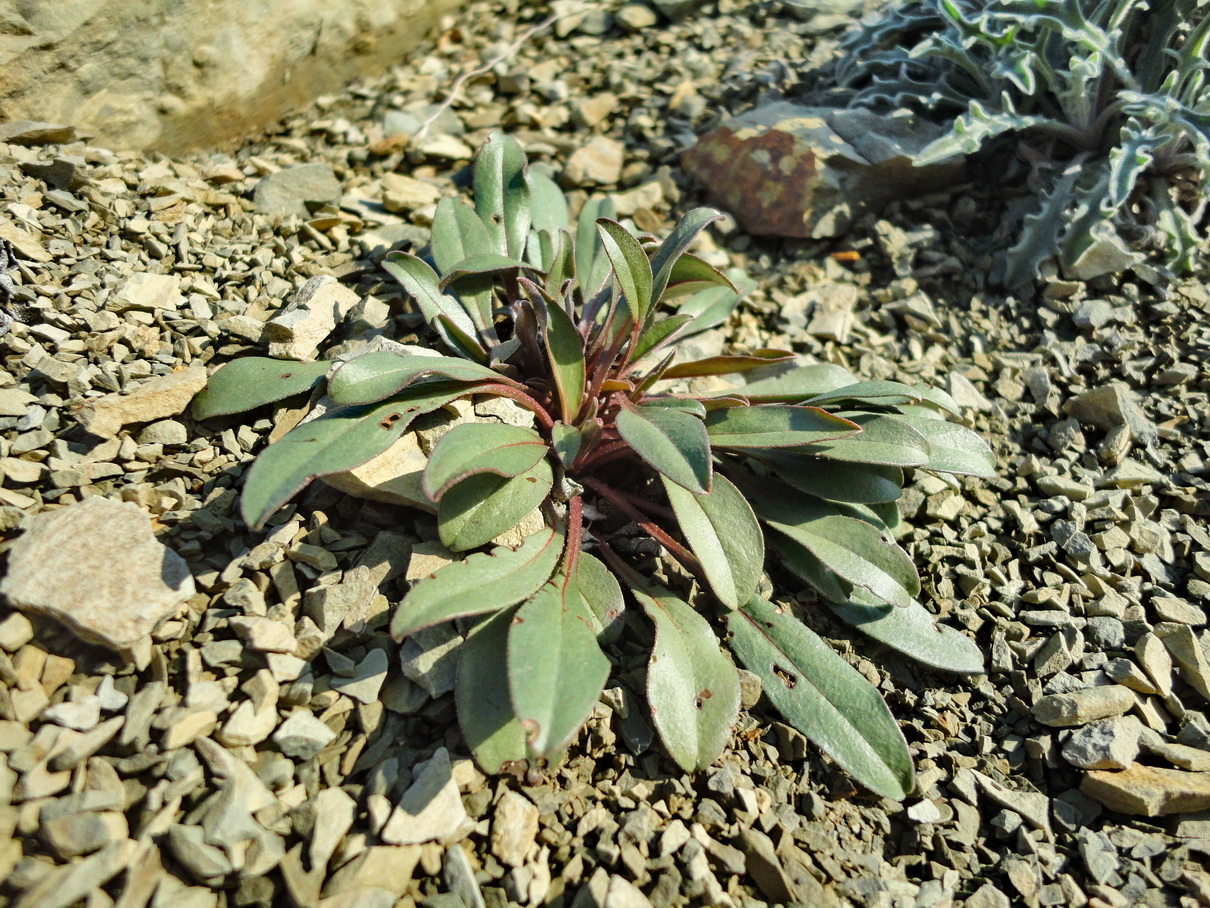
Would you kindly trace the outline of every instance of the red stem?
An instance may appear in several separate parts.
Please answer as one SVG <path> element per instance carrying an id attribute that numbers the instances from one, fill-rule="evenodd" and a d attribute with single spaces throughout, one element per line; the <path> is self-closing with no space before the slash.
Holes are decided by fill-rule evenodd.
<path id="1" fill-rule="evenodd" d="M 631 504 L 617 492 L 598 480 L 586 477 L 582 483 L 607 499 L 621 510 L 645 532 L 667 549 L 684 567 L 696 576 L 703 585 L 708 585 L 701 564 L 693 554 L 658 525 L 650 522 L 645 515 Z"/>
<path id="2" fill-rule="evenodd" d="M 488 392 L 500 396 L 510 398 L 533 413 L 545 429 L 549 430 L 553 429 L 554 421 L 550 415 L 542 405 L 532 397 L 524 392 L 502 384 L 486 384 L 477 389 L 476 393 Z"/>
<path id="3" fill-rule="evenodd" d="M 567 527 L 566 545 L 564 550 L 563 563 L 565 576 L 564 583 L 564 590 L 570 582 L 577 563 L 582 541 L 583 519 L 583 507 L 582 496 L 576 495 L 568 500 Z"/>

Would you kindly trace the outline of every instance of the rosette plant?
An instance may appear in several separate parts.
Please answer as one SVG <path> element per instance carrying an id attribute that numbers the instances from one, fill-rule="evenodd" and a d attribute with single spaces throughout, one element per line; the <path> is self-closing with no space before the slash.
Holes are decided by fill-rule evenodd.
<path id="1" fill-rule="evenodd" d="M 895 542 L 896 506 L 907 468 L 986 476 L 994 464 L 988 448 L 973 432 L 943 418 L 956 409 L 947 394 L 892 382 L 862 382 L 834 364 L 802 364 L 790 353 L 769 350 L 675 362 L 676 342 L 699 326 L 719 322 L 739 298 L 732 281 L 688 250 L 695 236 L 718 215 L 704 208 L 688 212 L 663 241 L 628 231 L 602 203 L 586 203 L 572 237 L 563 196 L 550 180 L 529 171 L 519 144 L 495 133 L 478 154 L 474 174 L 475 206 L 449 198 L 437 208 L 429 259 L 397 251 L 384 260 L 451 356 L 422 356 L 380 349 L 336 364 L 242 358 L 219 369 L 195 404 L 198 417 L 241 411 L 325 385 L 327 409 L 266 448 L 248 471 L 242 513 L 254 528 L 312 478 L 349 469 L 388 449 L 417 417 L 465 397 L 503 396 L 533 415 L 533 428 L 484 422 L 455 424 L 434 446 L 422 477 L 444 546 L 467 555 L 414 584 L 390 621 L 395 639 L 455 618 L 470 627 L 460 658 L 455 695 L 460 726 L 477 761 L 491 773 L 510 761 L 551 759 L 563 751 L 587 719 L 611 672 L 607 648 L 625 632 L 650 646 L 645 687 L 653 724 L 670 756 L 687 771 L 707 767 L 725 746 L 739 706 L 738 672 L 719 641 L 760 678 L 772 705 L 871 791 L 900 799 L 912 788 L 912 764 L 904 738 L 879 693 L 787 608 L 758 596 L 768 553 L 829 608 L 873 638 L 942 670 L 981 672 L 981 650 L 956 630 L 937 625 L 916 599 L 921 586 L 913 562 Z M 743 374 L 758 369 L 777 374 L 699 395 L 685 389 L 698 378 Z M 651 580 L 651 554 L 633 543 L 643 533 L 685 570 L 666 572 L 665 588 Z M 545 526 L 513 547 L 492 542 L 538 509 Z"/>

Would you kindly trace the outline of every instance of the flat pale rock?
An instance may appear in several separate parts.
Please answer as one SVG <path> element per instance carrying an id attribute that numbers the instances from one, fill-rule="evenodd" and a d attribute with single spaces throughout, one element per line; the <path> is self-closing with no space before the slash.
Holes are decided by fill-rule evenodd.
<path id="1" fill-rule="evenodd" d="M 506 791 L 497 804 L 491 826 L 490 848 L 492 853 L 504 864 L 514 867 L 522 866 L 530 849 L 535 843 L 539 822 L 539 810 L 527 797 L 514 791 Z"/>
<path id="2" fill-rule="evenodd" d="M 381 837 L 384 842 L 395 845 L 419 844 L 430 841 L 439 841 L 453 834 L 468 818 L 456 783 L 453 777 L 448 751 L 442 747 L 437 749 L 432 758 L 416 768 L 413 782 L 404 794 L 382 830 Z"/>
<path id="3" fill-rule="evenodd" d="M 1210 773 L 1152 767 L 1135 763 L 1121 772 L 1091 771 L 1086 775 L 1080 787 L 1083 792 L 1111 809 L 1122 813 L 1152 817 L 1210 809 Z"/>
<path id="4" fill-rule="evenodd" d="M 195 592 L 194 581 L 184 560 L 156 540 L 149 517 L 135 504 L 94 497 L 77 504 L 31 517 L 26 524 L 26 532 L 11 545 L 7 574 L 0 582 L 0 590 L 18 610 L 46 615 L 66 625 L 83 640 L 121 651 L 130 650 Z"/>
<path id="5" fill-rule="evenodd" d="M 758 107 L 718 126 L 681 155 L 681 165 L 703 187 L 712 203 L 732 213 L 746 233 L 802 238 L 838 236 L 862 213 L 890 201 L 954 184 L 963 170 L 960 161 L 914 168 L 911 158 L 941 134 L 941 128 L 917 117 L 880 115 L 869 111 L 806 107 L 783 101 Z"/>
<path id="6" fill-rule="evenodd" d="M 206 385 L 207 375 L 205 367 L 196 366 L 145 381 L 129 394 L 113 393 L 86 404 L 76 417 L 89 433 L 102 437 L 113 437 L 124 425 L 149 422 L 177 415 L 185 411 L 192 400 Z"/>
<path id="7" fill-rule="evenodd" d="M 139 272 L 129 276 L 116 289 L 105 306 L 109 309 L 120 312 L 131 310 L 154 311 L 175 311 L 184 300 L 180 290 L 180 277 L 173 275 Z"/>
<path id="8" fill-rule="evenodd" d="M 1114 684 L 1100 687 L 1095 687 L 1042 697 L 1032 708 L 1034 718 L 1041 723 L 1054 727 L 1069 727 L 1081 725 L 1098 720 L 1123 715 L 1134 707 L 1136 700 L 1132 691 L 1121 685 Z"/>
<path id="9" fill-rule="evenodd" d="M 320 275 L 309 279 L 274 317 L 264 324 L 261 339 L 269 343 L 269 353 L 271 357 L 301 360 L 311 359 L 319 346 L 334 329 L 336 325 L 361 300 L 355 291 L 341 284 L 332 275 Z"/>
<path id="10" fill-rule="evenodd" d="M 262 178 L 254 190 L 254 200 L 257 210 L 263 214 L 272 215 L 307 217 L 311 208 L 339 200 L 342 191 L 340 183 L 331 168 L 320 162 L 289 167 Z"/>
<path id="11" fill-rule="evenodd" d="M 625 150 L 623 145 L 615 140 L 602 136 L 598 136 L 589 140 L 587 144 L 573 152 L 568 160 L 564 176 L 567 181 L 574 186 L 609 185 L 616 184 L 621 178 Z"/>

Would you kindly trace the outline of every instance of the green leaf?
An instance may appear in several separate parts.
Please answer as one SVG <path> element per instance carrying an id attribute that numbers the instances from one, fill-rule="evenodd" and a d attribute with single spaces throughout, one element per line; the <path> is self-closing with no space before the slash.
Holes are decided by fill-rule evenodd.
<path id="1" fill-rule="evenodd" d="M 704 419 L 708 411 L 702 402 L 696 398 L 667 395 L 657 395 L 644 399 L 644 405 L 655 406 L 667 409 L 673 409 L 693 414 L 699 418 Z"/>
<path id="2" fill-rule="evenodd" d="M 615 215 L 614 205 L 609 198 L 590 198 L 584 202 L 578 217 L 574 245 L 576 274 L 584 302 L 596 294 L 606 282 L 609 271 L 609 262 L 596 227 L 596 222 L 600 217 L 611 218 Z"/>
<path id="3" fill-rule="evenodd" d="M 572 465 L 582 446 L 583 438 L 580 428 L 557 421 L 551 431 L 551 447 L 555 452 L 561 464 L 566 468 Z"/>
<path id="4" fill-rule="evenodd" d="M 417 581 L 396 609 L 389 628 L 396 642 L 419 630 L 451 619 L 500 610 L 527 599 L 550 579 L 558 564 L 565 541 L 563 536 L 548 528 L 526 538 L 516 549 L 499 545 L 489 552 L 473 554 L 462 561 L 449 563 L 430 576 Z"/>
<path id="5" fill-rule="evenodd" d="M 508 634 L 516 609 L 508 608 L 479 623 L 468 635 L 462 647 L 458 665 L 454 695 L 459 725 L 469 748 L 480 768 L 489 775 L 497 774 L 506 763 L 524 760 L 527 755 L 524 731 L 514 713 L 509 694 L 507 660 Z"/>
<path id="6" fill-rule="evenodd" d="M 906 424 L 921 434 L 927 442 L 929 453 L 925 468 L 935 471 L 971 475 L 987 478 L 995 476 L 995 457 L 987 443 L 975 432 L 961 425 L 943 420 L 921 416 L 905 414 L 892 417 Z"/>
<path id="7" fill-rule="evenodd" d="M 571 740 L 589 716 L 607 680 L 610 664 L 597 643 L 595 631 L 570 597 L 565 598 L 560 586 L 548 583 L 518 609 L 509 632 L 508 647 L 508 673 L 512 702 L 526 736 L 526 743 L 532 752 L 541 756 L 557 751 Z"/>
<path id="8" fill-rule="evenodd" d="M 647 695 L 653 721 L 663 743 L 677 764 L 688 773 L 708 768 L 720 754 L 728 741 L 730 728 L 738 715 L 740 692 L 736 668 L 719 648 L 719 640 L 708 622 L 686 603 L 662 590 L 651 596 L 637 589 L 633 593 L 655 625 L 655 637 L 647 673 Z"/>
<path id="9" fill-rule="evenodd" d="M 851 373 L 839 366 L 826 363 L 807 365 L 792 369 L 770 378 L 758 380 L 721 393 L 725 395 L 739 394 L 755 403 L 799 403 L 823 393 L 853 383 L 853 377 Z"/>
<path id="10" fill-rule="evenodd" d="M 626 300 L 632 322 L 636 324 L 643 324 L 652 304 L 652 266 L 640 242 L 620 224 L 607 218 L 601 218 L 595 223 L 603 247 Z"/>
<path id="11" fill-rule="evenodd" d="M 460 200 L 445 198 L 438 203 L 433 220 L 431 245 L 433 258 L 438 272 L 445 275 L 459 263 L 473 256 L 494 252 L 494 248 L 486 227 L 474 210 Z M 457 293 L 477 327 L 486 332 L 492 325 L 492 296 L 490 283 L 486 281 L 472 287 L 471 282 L 465 280 Z"/>
<path id="12" fill-rule="evenodd" d="M 328 386 L 328 396 L 339 406 L 371 403 L 381 400 L 406 388 L 422 378 L 436 376 L 453 381 L 467 383 L 483 383 L 487 382 L 516 385 L 512 380 L 481 364 L 451 357 L 408 355 L 382 349 L 348 360 L 334 370 Z"/>
<path id="13" fill-rule="evenodd" d="M 538 433 L 529 428 L 493 423 L 465 423 L 455 426 L 439 439 L 424 470 L 422 482 L 425 493 L 434 501 L 439 501 L 450 487 L 472 475 L 488 473 L 503 477 L 515 477 L 530 470 L 549 450 L 547 443 Z"/>
<path id="14" fill-rule="evenodd" d="M 693 293 L 682 301 L 678 307 L 678 314 L 690 315 L 694 320 L 690 333 L 696 333 L 723 324 L 735 309 L 743 297 L 756 287 L 756 283 L 741 270 L 733 268 L 728 270 L 725 275 L 735 288 L 715 287 Z"/>
<path id="15" fill-rule="evenodd" d="M 217 416 L 246 411 L 309 391 L 324 377 L 334 364 L 328 360 L 307 363 L 259 357 L 244 357 L 223 365 L 209 377 L 205 388 L 192 400 L 193 419 L 202 420 Z"/>
<path id="16" fill-rule="evenodd" d="M 823 599 L 830 602 L 847 600 L 851 595 L 854 588 L 826 567 L 823 562 L 803 546 L 783 534 L 770 530 L 766 537 L 767 545 L 784 567 L 800 579 L 815 589 Z"/>
<path id="17" fill-rule="evenodd" d="M 574 276 L 574 262 L 572 245 L 570 235 L 565 230 L 555 234 L 549 257 L 542 260 L 547 272 L 543 287 L 549 295 L 558 299 L 562 294 L 562 289 L 565 282 Z"/>
<path id="18" fill-rule="evenodd" d="M 704 422 L 712 445 L 719 448 L 736 449 L 754 449 L 792 447 L 815 444 L 856 434 L 861 429 L 852 422 L 817 408 L 784 405 L 754 407 L 735 407 L 711 411 Z"/>
<path id="19" fill-rule="evenodd" d="M 624 602 L 621 588 L 616 577 L 601 561 L 588 553 L 581 551 L 576 556 L 574 583 L 579 593 L 582 612 L 596 633 L 598 643 L 603 646 L 613 643 L 620 637 L 624 626 Z"/>
<path id="20" fill-rule="evenodd" d="M 960 674 L 979 674 L 985 671 L 984 653 L 975 642 L 954 628 L 937 623 L 932 615 L 915 599 L 902 608 L 880 602 L 866 591 L 858 589 L 848 601 L 824 601 L 839 617 L 874 639 L 930 667 Z"/>
<path id="21" fill-rule="evenodd" d="M 715 474 L 710 493 L 695 495 L 662 476 L 664 488 L 681 530 L 694 553 L 701 563 L 714 594 L 727 608 L 737 608 L 749 599 L 756 591 L 764 565 L 764 537 L 751 506 L 738 489 L 723 476 Z"/>
<path id="22" fill-rule="evenodd" d="M 650 299 L 657 304 L 662 298 L 678 261 L 687 250 L 700 231 L 713 221 L 723 216 L 720 212 L 707 208 L 697 208 L 686 213 L 677 223 L 670 234 L 660 245 L 651 259 L 651 268 L 653 275 L 650 293 Z"/>
<path id="23" fill-rule="evenodd" d="M 442 290 L 461 279 L 474 276 L 493 275 L 500 272 L 518 270 L 542 273 L 537 267 L 521 260 L 493 253 L 480 253 L 462 260 L 444 274 L 440 286 Z"/>
<path id="24" fill-rule="evenodd" d="M 919 578 L 912 560 L 888 535 L 864 520 L 835 513 L 823 502 L 766 479 L 756 494 L 748 492 L 749 499 L 759 518 L 805 548 L 828 568 L 849 583 L 868 589 L 884 601 L 905 607 L 920 590 Z"/>
<path id="25" fill-rule="evenodd" d="M 728 276 L 698 256 L 691 253 L 683 253 L 674 265 L 663 297 L 666 301 L 671 298 L 689 295 L 709 289 L 718 288 L 737 293 L 737 288 Z"/>
<path id="26" fill-rule="evenodd" d="M 887 467 L 874 464 L 856 464 L 833 461 L 790 451 L 769 451 L 758 454 L 761 461 L 769 465 L 779 477 L 800 491 L 831 501 L 867 504 L 897 501 L 902 495 L 903 473 L 899 467 Z"/>
<path id="27" fill-rule="evenodd" d="M 570 220 L 565 195 L 555 182 L 545 175 L 535 171 L 527 171 L 531 195 L 532 229 L 538 231 L 546 231 L 554 235 L 569 228 Z"/>
<path id="28" fill-rule="evenodd" d="M 353 469 L 387 450 L 404 432 L 416 416 L 433 411 L 468 393 L 465 386 L 443 383 L 409 391 L 377 404 L 333 410 L 297 426 L 259 455 L 248 472 L 241 500 L 241 511 L 246 523 L 257 530 L 266 518 L 314 478 Z"/>
<path id="29" fill-rule="evenodd" d="M 959 411 L 948 394 L 940 393 L 921 387 L 914 387 L 894 381 L 865 381 L 848 385 L 823 393 L 806 401 L 806 405 L 821 406 L 848 401 L 852 401 L 885 405 L 893 405 L 905 403 L 916 403 L 926 399 L 957 415 Z"/>
<path id="30" fill-rule="evenodd" d="M 759 676 L 765 693 L 791 725 L 808 737 L 859 782 L 878 795 L 900 800 L 907 796 L 914 785 L 912 761 L 904 737 L 878 691 L 804 625 L 771 604 L 755 598 L 727 619 L 731 632 L 730 645 L 742 664 Z"/>
<path id="31" fill-rule="evenodd" d="M 586 370 L 584 344 L 575 324 L 564 309 L 557 302 L 546 306 L 546 329 L 543 337 L 560 405 L 560 413 L 566 422 L 574 421 L 579 411 L 585 390 Z"/>
<path id="32" fill-rule="evenodd" d="M 548 496 L 553 484 L 553 474 L 549 463 L 544 458 L 526 472 L 515 477 L 504 478 L 489 474 L 474 475 L 453 486 L 442 497 L 438 507 L 438 531 L 442 544 L 454 551 L 463 551 L 483 545 L 515 526 L 535 509 Z"/>
<path id="33" fill-rule="evenodd" d="M 860 434 L 811 446 L 808 453 L 836 461 L 903 467 L 923 466 L 929 460 L 929 444 L 919 432 L 893 416 L 864 413 L 845 413 L 844 417 L 861 427 Z"/>
<path id="34" fill-rule="evenodd" d="M 530 228 L 531 187 L 526 174 L 527 159 L 519 142 L 494 130 L 476 156 L 473 179 L 476 212 L 486 227 L 495 251 L 503 255 L 520 258 L 523 254 Z"/>
<path id="35" fill-rule="evenodd" d="M 717 356 L 675 365 L 665 371 L 663 378 L 667 379 L 739 373 L 794 359 L 795 354 L 780 350 L 766 349 L 759 349 L 750 354 L 733 356 Z"/>
<path id="36" fill-rule="evenodd" d="M 624 407 L 617 413 L 616 424 L 622 439 L 652 468 L 692 492 L 704 493 L 710 488 L 712 476 L 710 444 L 703 421 L 690 413 L 657 406 Z"/>
<path id="37" fill-rule="evenodd" d="M 469 341 L 475 343 L 471 350 L 475 359 L 482 361 L 486 359 L 486 353 L 475 339 L 476 324 L 458 299 L 442 292 L 440 280 L 437 274 L 426 262 L 408 253 L 391 252 L 383 260 L 383 268 L 396 279 L 415 300 L 425 320 L 451 349 L 462 352 Z M 452 333 L 446 324 L 441 322 L 442 317 L 458 330 Z"/>
<path id="38" fill-rule="evenodd" d="M 670 342 L 682 333 L 682 329 L 693 321 L 693 316 L 686 314 L 681 314 L 655 321 L 642 332 L 629 359 L 633 362 L 637 362 L 645 356 L 665 344 Z"/>

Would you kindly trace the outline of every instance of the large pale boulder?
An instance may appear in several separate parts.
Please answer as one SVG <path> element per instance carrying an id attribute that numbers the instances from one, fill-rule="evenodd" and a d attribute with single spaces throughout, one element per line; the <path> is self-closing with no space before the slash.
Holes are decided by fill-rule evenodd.
<path id="1" fill-rule="evenodd" d="M 0 0 L 0 120 L 38 120 L 70 124 L 115 148 L 155 148 L 170 152 L 237 139 L 278 118 L 289 108 L 339 88 L 357 76 L 383 71 L 412 49 L 443 15 L 461 6 L 462 0 L 175 0 Z"/>

